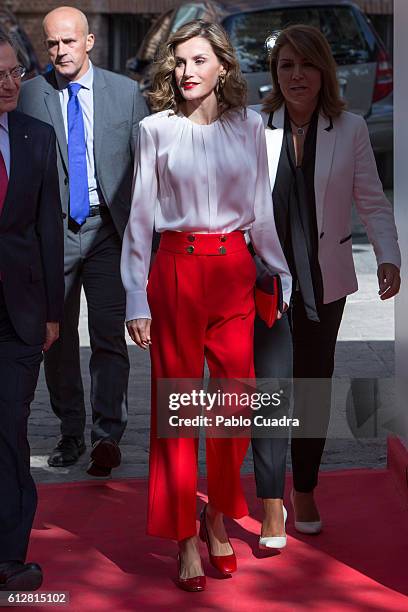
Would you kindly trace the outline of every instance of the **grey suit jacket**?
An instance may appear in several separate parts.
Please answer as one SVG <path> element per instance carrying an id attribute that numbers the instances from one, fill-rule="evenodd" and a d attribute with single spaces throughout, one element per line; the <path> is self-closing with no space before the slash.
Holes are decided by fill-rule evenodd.
<path id="1" fill-rule="evenodd" d="M 126 77 L 99 68 L 94 66 L 94 150 L 96 171 L 99 185 L 105 201 L 109 207 L 117 232 L 122 238 L 128 219 L 130 208 L 134 161 L 134 153 L 139 121 L 148 114 L 147 106 L 139 90 L 137 83 Z M 69 192 L 68 151 L 55 72 L 52 71 L 23 83 L 20 95 L 18 109 L 22 112 L 41 120 L 53 126 L 57 137 L 57 158 L 61 201 L 66 225 L 69 208 Z"/>

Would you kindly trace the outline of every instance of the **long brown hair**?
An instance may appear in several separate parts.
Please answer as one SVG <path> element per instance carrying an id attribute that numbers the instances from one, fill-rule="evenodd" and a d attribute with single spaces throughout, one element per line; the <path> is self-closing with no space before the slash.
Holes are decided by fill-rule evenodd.
<path id="1" fill-rule="evenodd" d="M 216 92 L 221 113 L 229 109 L 244 109 L 246 105 L 246 96 L 247 88 L 246 83 L 242 76 L 237 57 L 227 34 L 220 25 L 200 20 L 194 20 L 180 27 L 161 48 L 158 57 L 153 66 L 152 72 L 153 82 L 149 98 L 152 110 L 159 111 L 170 109 L 177 112 L 180 104 L 184 99 L 178 88 L 175 80 L 174 71 L 176 66 L 175 55 L 175 48 L 180 44 L 195 37 L 199 36 L 208 40 L 215 54 L 226 69 L 225 80 L 217 86 Z"/>
<path id="2" fill-rule="evenodd" d="M 336 64 L 329 45 L 325 37 L 316 27 L 300 24 L 287 27 L 280 32 L 270 53 L 270 71 L 272 79 L 273 91 L 264 99 L 263 108 L 264 112 L 274 112 L 284 104 L 285 100 L 278 81 L 277 67 L 280 53 L 283 46 L 288 45 L 305 60 L 311 62 L 321 72 L 321 87 L 319 95 L 319 110 L 327 117 L 336 118 L 347 106 L 340 96 L 336 72 Z"/>

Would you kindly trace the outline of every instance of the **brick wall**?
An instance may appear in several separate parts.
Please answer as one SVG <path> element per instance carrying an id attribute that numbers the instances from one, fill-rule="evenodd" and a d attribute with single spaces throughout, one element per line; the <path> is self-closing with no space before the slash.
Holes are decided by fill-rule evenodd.
<path id="1" fill-rule="evenodd" d="M 96 38 L 96 44 L 91 56 L 95 64 L 106 67 L 108 58 L 108 36 L 109 22 L 108 15 L 113 14 L 131 14 L 154 13 L 158 14 L 182 2 L 182 0 L 78 0 L 74 2 L 70 0 L 15 0 L 0 0 L 1 3 L 14 12 L 29 36 L 39 58 L 41 64 L 45 65 L 47 61 L 47 55 L 43 46 L 41 24 L 42 20 L 46 13 L 62 4 L 79 8 L 85 12 L 90 23 L 90 27 Z M 393 14 L 393 0 L 356 0 L 359 5 L 366 11 L 370 13 Z"/>
<path id="2" fill-rule="evenodd" d="M 42 21 L 45 15 L 52 9 L 62 5 L 64 3 L 51 0 L 17 0 L 13 0 L 9 4 L 24 29 L 28 35 L 33 45 L 39 59 L 41 65 L 45 66 L 48 62 L 47 53 L 43 44 Z M 108 28 L 107 17 L 100 13 L 95 11 L 92 4 L 97 4 L 88 1 L 72 3 L 68 1 L 64 4 L 82 9 L 87 15 L 91 30 L 95 35 L 96 40 L 94 49 L 91 55 L 93 62 L 101 66 L 106 66 L 107 62 L 107 48 Z"/>
<path id="3" fill-rule="evenodd" d="M 106 67 L 108 50 L 107 46 L 108 34 L 108 21 L 106 16 L 99 14 L 87 14 L 90 27 L 90 31 L 95 34 L 95 45 L 90 57 L 95 64 Z M 29 37 L 33 45 L 41 65 L 44 66 L 48 63 L 48 56 L 43 42 L 42 21 L 44 15 L 25 13 L 16 14 L 21 25 L 24 29 Z"/>
<path id="4" fill-rule="evenodd" d="M 119 14 L 160 13 L 180 3 L 176 0 L 78 0 L 78 2 L 49 0 L 3 0 L 5 6 L 14 12 L 20 23 L 27 33 L 34 47 L 40 62 L 44 66 L 48 63 L 47 54 L 43 44 L 42 28 L 41 24 L 44 17 L 49 11 L 61 5 L 74 6 L 84 11 L 88 18 L 90 29 L 95 35 L 96 40 L 94 49 L 91 54 L 92 61 L 99 66 L 107 67 L 108 55 L 108 14 Z"/>

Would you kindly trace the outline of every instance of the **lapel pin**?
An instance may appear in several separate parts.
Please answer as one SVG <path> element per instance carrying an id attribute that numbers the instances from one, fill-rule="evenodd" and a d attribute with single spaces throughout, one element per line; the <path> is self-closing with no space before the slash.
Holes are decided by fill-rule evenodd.
<path id="1" fill-rule="evenodd" d="M 24 136 L 25 139 L 28 139 L 28 135 L 26 133 Z"/>

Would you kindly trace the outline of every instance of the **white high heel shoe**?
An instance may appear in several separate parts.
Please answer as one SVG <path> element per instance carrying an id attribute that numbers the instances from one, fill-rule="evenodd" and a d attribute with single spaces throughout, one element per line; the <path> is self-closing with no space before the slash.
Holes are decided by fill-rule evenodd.
<path id="1" fill-rule="evenodd" d="M 276 549 L 281 549 L 285 547 L 287 543 L 287 539 L 286 534 L 283 536 L 275 536 L 259 537 L 259 547 L 261 550 Z M 286 524 L 287 514 L 287 510 L 283 505 L 284 524 Z"/>
<path id="2" fill-rule="evenodd" d="M 320 533 L 323 525 L 321 520 L 315 521 L 297 521 L 295 517 L 294 523 L 295 528 L 298 532 L 309 535 L 316 535 Z M 291 494 L 291 500 L 295 516 L 296 517 L 294 505 L 294 494 L 292 489 Z"/>

